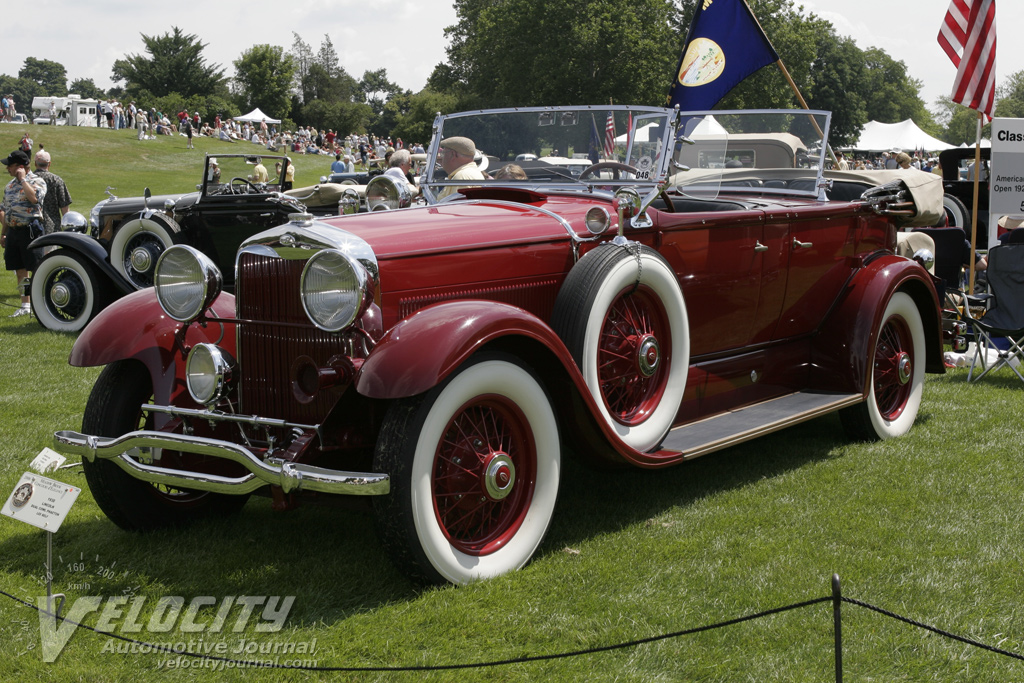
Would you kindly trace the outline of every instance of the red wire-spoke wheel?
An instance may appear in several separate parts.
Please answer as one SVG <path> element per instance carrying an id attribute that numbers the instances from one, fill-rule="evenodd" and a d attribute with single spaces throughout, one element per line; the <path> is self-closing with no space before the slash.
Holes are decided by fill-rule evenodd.
<path id="1" fill-rule="evenodd" d="M 433 473 L 433 495 L 437 520 L 446 538 L 460 551 L 472 555 L 487 554 L 503 546 L 518 530 L 529 507 L 536 474 L 536 448 L 525 417 L 515 404 L 500 396 L 483 396 L 462 407 L 450 423 L 437 450 Z"/>
<path id="2" fill-rule="evenodd" d="M 642 423 L 659 404 L 664 393 L 667 374 L 665 370 L 671 363 L 671 333 L 664 307 L 659 298 L 648 286 L 628 287 L 618 295 L 609 309 L 600 334 L 597 362 L 601 393 L 609 413 L 622 424 L 631 425 Z"/>
<path id="3" fill-rule="evenodd" d="M 912 389 L 913 363 L 911 354 L 913 349 L 910 331 L 905 320 L 895 316 L 886 321 L 881 331 L 875 350 L 873 380 L 875 399 L 881 416 L 888 421 L 898 418 L 905 408 Z"/>
<path id="4" fill-rule="evenodd" d="M 657 448 L 673 425 L 686 386 L 689 358 L 688 316 L 676 275 L 669 263 L 653 249 L 633 242 L 625 245 L 607 244 L 599 245 L 583 256 L 569 273 L 559 292 L 552 314 L 552 326 L 572 355 L 602 418 L 624 443 L 641 452 Z"/>
<path id="5" fill-rule="evenodd" d="M 844 428 L 851 437 L 864 440 L 884 439 L 899 436 L 907 432 L 916 420 L 923 390 L 925 363 L 925 336 L 921 315 L 911 296 L 904 292 L 895 292 L 888 301 L 876 334 L 874 347 L 871 353 L 867 379 L 869 389 L 867 399 L 862 403 L 839 411 Z"/>
<path id="6" fill-rule="evenodd" d="M 554 510 L 560 475 L 560 441 L 554 412 L 545 390 L 533 373 L 518 358 L 502 352 L 480 352 L 469 359 L 443 382 L 424 394 L 394 401 L 387 411 L 374 455 L 373 470 L 389 474 L 391 493 L 373 498 L 379 532 L 396 565 L 421 581 L 463 584 L 515 570 L 529 562 L 544 537 Z"/>

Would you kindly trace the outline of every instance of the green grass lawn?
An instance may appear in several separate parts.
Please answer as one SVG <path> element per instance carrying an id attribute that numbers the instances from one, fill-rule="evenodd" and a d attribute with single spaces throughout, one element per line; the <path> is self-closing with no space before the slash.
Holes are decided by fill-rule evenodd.
<path id="1" fill-rule="evenodd" d="M 70 597 L 132 595 L 149 599 L 144 616 L 160 596 L 296 596 L 282 632 L 258 633 L 252 618 L 243 632 L 127 634 L 145 641 L 226 643 L 233 650 L 243 638 L 265 643 L 316 642 L 315 658 L 321 666 L 415 666 L 490 661 L 584 649 L 691 628 L 829 594 L 831 574 L 841 575 L 845 595 L 995 646 L 1023 653 L 1021 460 L 1023 385 L 1007 370 L 970 386 L 962 370 L 928 379 L 918 423 L 907 437 L 877 444 L 846 441 L 837 417 L 830 416 L 664 471 L 600 471 L 567 462 L 554 523 L 534 562 L 522 571 L 468 587 L 422 589 L 410 583 L 389 564 L 368 513 L 313 506 L 275 514 L 266 498 L 252 498 L 240 515 L 183 529 L 143 535 L 122 532 L 105 518 L 85 488 L 53 543 L 55 588 Z M 79 629 L 55 663 L 44 664 L 39 654 L 39 624 L 36 612 L 0 595 L 0 671 L 4 680 L 53 681 L 178 680 L 471 681 L 833 681 L 832 610 L 827 603 L 714 631 L 570 659 L 431 673 L 325 673 L 157 668 L 168 656 L 111 653 L 107 637 Z M 54 430 L 79 428 L 87 395 L 99 369 L 71 368 L 66 362 L 74 337 L 45 331 L 33 320 L 5 318 L 17 301 L 13 275 L 0 274 L 0 494 L 5 498 Z M 843 605 L 845 681 L 1024 681 L 1024 663 L 945 639 L 852 605 Z M 199 156 L 207 145 L 218 154 L 229 145 L 200 139 L 194 153 L 178 138 L 138 143 L 130 132 L 49 130 L 43 137 L 79 208 L 87 209 L 109 183 L 124 195 L 189 188 L 199 174 Z M 29 600 L 44 593 L 45 533 L 0 516 L 0 590 Z M 0 150 L 12 149 L 21 127 L 0 126 Z M 84 489 L 84 476 L 72 469 L 52 476 Z M 318 172 L 298 158 L 300 177 Z M 200 612 L 201 622 L 213 619 L 213 607 Z"/>

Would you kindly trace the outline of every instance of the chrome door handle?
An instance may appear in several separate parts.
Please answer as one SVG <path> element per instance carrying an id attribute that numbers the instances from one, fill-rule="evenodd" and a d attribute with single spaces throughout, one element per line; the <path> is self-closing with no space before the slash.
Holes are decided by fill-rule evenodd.
<path id="1" fill-rule="evenodd" d="M 764 252 L 768 250 L 770 248 L 767 246 L 762 244 L 758 241 L 757 240 L 754 249 L 755 252 Z"/>
<path id="2" fill-rule="evenodd" d="M 799 249 L 812 247 L 814 243 L 808 242 L 802 242 L 795 238 L 793 240 L 793 245 L 794 249 Z"/>

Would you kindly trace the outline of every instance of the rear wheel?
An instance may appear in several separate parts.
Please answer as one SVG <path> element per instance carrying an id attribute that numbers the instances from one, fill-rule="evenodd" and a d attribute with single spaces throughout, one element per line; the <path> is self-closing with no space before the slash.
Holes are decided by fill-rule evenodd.
<path id="1" fill-rule="evenodd" d="M 93 461 L 83 459 L 83 467 L 87 482 L 95 500 L 106 515 L 121 528 L 132 531 L 143 531 L 190 522 L 199 518 L 233 513 L 241 509 L 249 497 L 178 489 L 149 483 L 132 477 L 111 460 L 98 458 Z M 139 406 L 152 400 L 153 392 L 147 368 L 135 361 L 118 361 L 107 366 L 100 374 L 87 402 L 83 420 L 83 433 L 91 435 L 112 437 L 152 426 Z M 181 466 L 180 461 L 171 466 Z"/>
<path id="2" fill-rule="evenodd" d="M 885 439 L 902 435 L 912 427 L 916 419 L 923 391 L 925 340 L 921 316 L 912 298 L 904 292 L 896 292 L 889 300 L 878 331 L 872 357 L 869 395 L 864 403 L 839 411 L 843 426 L 851 437 L 863 440 Z"/>
<path id="3" fill-rule="evenodd" d="M 419 396 L 396 401 L 388 411 L 374 457 L 374 469 L 391 474 L 391 493 L 373 500 L 380 533 L 397 566 L 423 581 L 463 584 L 509 572 L 527 564 L 542 541 L 551 520 L 559 485 L 560 447 L 556 422 L 548 397 L 536 378 L 513 357 L 503 354 L 481 354 L 469 360 L 442 384 Z"/>
<path id="4" fill-rule="evenodd" d="M 954 195 L 948 194 L 943 194 L 943 205 L 948 227 L 962 227 L 965 231 L 970 229 L 970 215 L 969 211 L 962 201 Z"/>
<path id="5" fill-rule="evenodd" d="M 31 304 L 37 320 L 46 329 L 67 332 L 79 332 L 110 301 L 109 284 L 97 278 L 94 268 L 82 257 L 70 251 L 60 249 L 45 256 L 34 271 L 31 283 Z"/>

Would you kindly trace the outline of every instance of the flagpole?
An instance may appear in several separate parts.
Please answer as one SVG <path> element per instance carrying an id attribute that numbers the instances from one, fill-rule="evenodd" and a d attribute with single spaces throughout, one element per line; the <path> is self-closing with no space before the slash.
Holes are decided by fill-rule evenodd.
<path id="1" fill-rule="evenodd" d="M 775 63 L 780 69 L 803 108 L 809 110 L 810 108 L 804 99 L 798 88 L 784 64 L 781 58 Z M 827 146 L 827 151 L 835 166 L 836 170 L 839 170 L 839 163 L 829 143 Z M 824 134 L 813 115 L 809 117 L 819 136 L 824 140 Z"/>
<path id="2" fill-rule="evenodd" d="M 973 203 L 972 210 L 969 271 L 968 294 L 973 294 L 975 281 L 975 265 L 978 217 L 979 190 L 981 171 L 981 139 L 983 119 L 984 114 L 980 109 L 977 113 L 977 126 L 975 152 L 973 187 Z"/>

